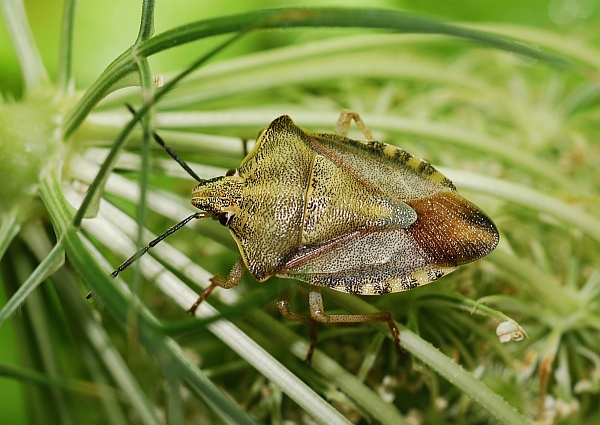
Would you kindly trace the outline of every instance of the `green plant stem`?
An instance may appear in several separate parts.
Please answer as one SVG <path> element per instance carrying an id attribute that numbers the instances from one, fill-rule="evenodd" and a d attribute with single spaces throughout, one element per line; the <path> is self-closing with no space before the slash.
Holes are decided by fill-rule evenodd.
<path id="1" fill-rule="evenodd" d="M 491 31 L 498 34 L 514 38 L 518 38 L 529 44 L 533 44 L 547 48 L 559 54 L 566 55 L 598 71 L 589 77 L 593 80 L 598 78 L 600 69 L 600 52 L 590 44 L 587 44 L 584 37 L 571 37 L 567 38 L 559 36 L 555 33 L 544 29 L 505 24 L 491 24 L 484 27 L 479 25 L 468 25 L 469 28 Z"/>
<path id="2" fill-rule="evenodd" d="M 20 229 L 19 218 L 16 210 L 14 210 L 0 217 L 0 258 L 2 258 L 11 242 L 18 233 Z"/>
<path id="3" fill-rule="evenodd" d="M 155 95 L 151 100 L 146 100 L 145 102 L 119 134 L 109 154 L 103 163 L 99 171 L 91 185 L 81 205 L 74 218 L 74 226 L 78 227 L 86 214 L 90 205 L 98 200 L 101 195 L 101 190 L 104 186 L 110 172 L 114 166 L 118 155 L 122 149 L 126 140 L 136 124 L 162 96 L 166 94 L 184 78 L 211 58 L 245 34 L 242 32 L 231 37 L 227 40 L 219 45 L 203 56 L 175 77 L 159 91 Z M 137 61 L 135 68 L 139 69 Z M 145 60 L 143 56 L 138 60 Z M 142 70 L 139 72 L 146 72 Z"/>
<path id="4" fill-rule="evenodd" d="M 74 93 L 75 85 L 72 66 L 73 62 L 72 58 L 73 54 L 73 37 L 75 25 L 75 18 L 78 2 L 78 0 L 67 0 L 64 7 L 62 24 L 59 62 L 58 73 L 58 92 L 60 96 L 70 96 Z"/>
<path id="5" fill-rule="evenodd" d="M 138 228 L 137 243 L 138 247 L 146 245 L 143 239 L 142 229 L 145 227 L 147 216 L 147 199 L 150 167 L 149 164 L 150 144 L 152 143 L 152 109 L 149 109 L 148 118 L 141 121 L 143 132 L 140 156 L 141 160 L 139 181 L 140 195 L 136 212 Z M 142 90 L 142 98 L 145 105 L 151 105 L 153 93 L 152 78 L 150 67 L 147 59 L 142 58 L 138 58 L 137 64 Z M 139 263 L 134 264 L 134 276 L 132 286 L 136 294 L 140 286 L 139 272 Z M 143 36 L 150 36 L 143 33 L 148 30 L 148 24 L 144 24 L 145 21 L 151 20 L 152 15 L 148 16 L 144 13 L 140 30 L 140 34 L 138 40 Z"/>
<path id="6" fill-rule="evenodd" d="M 93 352 L 94 356 L 103 366 L 103 371 L 95 374 L 102 376 L 104 380 L 109 379 L 118 389 L 100 387 L 96 390 L 102 393 L 104 407 L 112 413 L 115 409 L 121 409 L 110 401 L 117 395 L 120 399 L 124 399 L 127 403 L 139 417 L 141 422 L 146 425 L 159 425 L 160 421 L 156 414 L 154 405 L 144 392 L 139 383 L 133 375 L 127 362 L 115 347 L 110 337 L 100 323 L 93 316 L 92 311 L 76 285 L 76 281 L 64 270 L 59 272 L 57 277 L 61 282 L 70 284 L 56 285 L 56 290 L 65 306 L 65 314 L 68 319 L 76 320 L 77 326 L 76 331 L 82 332 Z M 103 399 L 108 395 L 109 399 Z"/>
<path id="7" fill-rule="evenodd" d="M 117 82 L 132 72 L 136 68 L 131 58 L 138 55 L 145 58 L 164 50 L 203 38 L 239 31 L 246 31 L 250 29 L 268 29 L 298 27 L 318 27 L 375 28 L 406 32 L 444 34 L 480 43 L 488 46 L 513 52 L 565 67 L 578 68 L 573 63 L 562 57 L 554 56 L 501 37 L 479 31 L 471 30 L 412 14 L 376 9 L 310 9 L 282 9 L 264 10 L 192 23 L 155 36 L 144 42 L 136 44 L 134 55 L 131 47 L 112 62 L 85 94 L 65 124 L 64 131 L 67 137 L 78 127 L 92 109 L 109 91 Z"/>
<path id="8" fill-rule="evenodd" d="M 40 263 L 19 288 L 17 291 L 0 310 L 0 325 L 17 310 L 32 292 L 53 272 L 64 263 L 64 248 L 60 239 L 50 252 Z"/>
<path id="9" fill-rule="evenodd" d="M 27 298 L 26 313 L 31 329 L 31 334 L 28 335 L 27 342 L 35 351 L 34 360 L 36 367 L 43 371 L 52 379 L 59 380 L 64 374 L 63 365 L 60 361 L 58 350 L 46 349 L 53 346 L 51 337 L 53 328 L 54 306 L 45 302 L 44 298 L 40 292 L 31 292 Z M 41 409 L 37 413 L 47 416 L 48 421 L 68 425 L 75 424 L 73 413 L 69 408 L 68 395 L 64 390 L 58 387 L 50 386 L 47 390 L 41 389 L 36 392 Z M 28 276 L 39 273 L 40 267 L 33 269 L 33 258 L 27 254 L 24 246 L 20 244 L 13 250 L 9 251 L 9 255 L 17 281 L 26 281 Z"/>
<path id="10" fill-rule="evenodd" d="M 94 397 L 104 397 L 108 388 L 99 387 L 97 383 L 79 380 L 75 380 L 65 379 L 64 377 L 56 378 L 49 377 L 46 373 L 39 372 L 35 370 L 14 367 L 6 365 L 0 365 L 0 376 L 17 379 L 22 382 L 26 382 L 44 386 L 63 389 L 71 392 Z M 116 396 L 113 401 L 117 400 Z"/>
<path id="11" fill-rule="evenodd" d="M 138 36 L 135 43 L 136 45 L 143 41 L 148 39 L 152 36 L 154 29 L 154 20 L 155 0 L 144 0 L 143 2 L 142 11 Z"/>
<path id="12" fill-rule="evenodd" d="M 508 425 L 529 425 L 528 421 L 504 400 L 471 374 L 455 363 L 429 343 L 402 326 L 400 332 L 401 346 L 455 386 L 474 401 L 479 404 L 501 423 Z M 331 291 L 327 298 L 332 298 L 347 311 L 358 314 L 371 313 L 377 311 L 374 307 L 357 297 L 353 297 Z M 387 325 L 378 323 L 373 325 L 390 335 Z"/>
<path id="13" fill-rule="evenodd" d="M 480 44 L 546 61 L 559 66 L 577 68 L 577 65 L 562 57 L 542 52 L 512 40 L 482 31 L 470 29 L 452 24 L 428 16 L 390 10 L 361 8 L 292 8 L 288 9 L 268 9 L 255 11 L 197 22 L 173 29 L 151 39 L 141 53 L 149 56 L 165 49 L 173 47 L 174 39 L 179 44 L 180 40 L 184 42 L 226 33 L 239 31 L 250 27 L 266 29 L 309 27 L 360 28 L 368 28 L 390 30 L 407 33 L 434 34 L 442 34 L 476 42 Z"/>
<path id="14" fill-rule="evenodd" d="M 548 275 L 538 269 L 533 265 L 497 249 L 488 256 L 486 260 L 492 262 L 500 267 L 502 271 L 516 278 L 516 286 L 523 288 L 529 292 L 533 298 L 541 302 L 558 314 L 571 314 L 579 310 L 580 306 L 579 302 L 557 282 L 554 276 Z"/>

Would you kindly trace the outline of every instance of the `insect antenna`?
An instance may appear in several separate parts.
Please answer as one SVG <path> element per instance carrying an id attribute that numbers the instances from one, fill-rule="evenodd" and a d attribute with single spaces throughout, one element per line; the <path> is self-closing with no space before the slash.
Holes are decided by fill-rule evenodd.
<path id="1" fill-rule="evenodd" d="M 183 227 L 194 219 L 200 219 L 209 216 L 209 214 L 202 212 L 196 212 L 181 221 L 153 240 L 147 245 L 138 251 L 124 262 L 115 270 L 110 275 L 113 279 L 130 266 L 148 251 L 163 240 Z M 189 166 L 186 162 L 177 155 L 164 141 L 157 133 L 153 131 L 152 134 L 155 141 L 194 179 L 199 182 L 202 182 L 206 180 L 200 178 Z M 135 115 L 136 111 L 130 104 L 126 103 L 126 107 L 131 113 Z M 92 290 L 85 298 L 89 299 L 94 295 Z"/>
<path id="2" fill-rule="evenodd" d="M 177 155 L 164 141 L 155 131 L 152 134 L 155 141 L 164 148 L 167 153 L 185 170 L 188 174 L 198 182 L 204 182 L 205 180 L 200 178 L 189 166 L 186 162 Z"/>
<path id="3" fill-rule="evenodd" d="M 167 237 L 179 230 L 191 221 L 191 220 L 204 218 L 209 216 L 209 214 L 202 212 L 197 212 L 187 217 L 175 225 L 171 227 L 165 232 L 153 240 L 143 248 L 139 250 L 124 262 L 115 270 L 109 275 L 113 278 L 126 269 L 152 248 Z M 93 297 L 93 291 L 91 291 L 87 294 L 86 299 L 89 299 Z"/>
<path id="4" fill-rule="evenodd" d="M 160 242 L 183 227 L 191 221 L 191 220 L 204 218 L 208 216 L 208 214 L 201 212 L 197 212 L 187 217 L 175 225 L 171 227 L 165 232 L 153 240 L 147 245 L 143 248 L 138 251 L 132 256 L 124 262 L 115 270 L 111 273 L 111 277 L 116 277 L 119 273 L 123 271 L 130 266 L 149 250 L 155 246 Z"/>
<path id="5" fill-rule="evenodd" d="M 172 148 L 168 146 L 160 136 L 153 130 L 152 135 L 155 141 L 176 161 L 192 178 L 199 182 L 202 182 L 206 180 L 200 178 L 191 168 L 188 164 L 175 153 Z M 134 116 L 136 112 L 132 105 L 128 103 L 124 104 Z"/>
<path id="6" fill-rule="evenodd" d="M 201 212 L 197 212 L 187 217 L 150 242 L 148 245 L 141 249 L 119 266 L 116 270 L 111 273 L 111 277 L 115 277 L 121 272 L 130 266 L 150 249 L 156 245 L 164 239 L 183 227 L 193 219 L 200 219 L 208 216 L 208 214 Z M 154 130 L 152 134 L 155 141 L 194 179 L 199 182 L 202 182 L 206 180 L 200 178 L 189 166 L 189 165 L 174 152 Z M 132 105 L 128 103 L 125 104 L 127 108 L 134 116 L 136 112 Z"/>

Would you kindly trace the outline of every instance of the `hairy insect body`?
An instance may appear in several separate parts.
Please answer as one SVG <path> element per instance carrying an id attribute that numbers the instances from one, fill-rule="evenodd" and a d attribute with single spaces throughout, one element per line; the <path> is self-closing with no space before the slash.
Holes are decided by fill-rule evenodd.
<path id="1" fill-rule="evenodd" d="M 398 148 L 374 141 L 356 141 L 345 137 L 353 119 L 368 140 L 373 137 L 357 113 L 343 109 L 334 135 L 307 132 L 296 126 L 287 115 L 276 119 L 261 134 L 252 152 L 247 155 L 238 169 L 211 180 L 202 180 L 154 133 L 154 138 L 199 184 L 192 190 L 192 204 L 200 210 L 173 226 L 119 266 L 111 275 L 115 277 L 155 245 L 193 220 L 213 216 L 230 229 L 241 254 L 226 279 L 215 276 L 188 311 L 193 314 L 216 287 L 231 288 L 239 283 L 246 268 L 259 282 L 275 275 L 309 282 L 310 317 L 290 312 L 287 291 L 281 291 L 277 307 L 285 317 L 311 325 L 311 340 L 306 360 L 311 361 L 316 342 L 316 323 L 387 322 L 396 350 L 401 353 L 399 331 L 390 311 L 361 314 L 325 314 L 319 288 L 326 287 L 351 294 L 374 295 L 409 290 L 436 280 L 458 267 L 487 255 L 498 244 L 498 232 L 492 221 L 477 207 L 460 196 L 451 182 L 429 164 Z"/>
<path id="2" fill-rule="evenodd" d="M 282 116 L 271 123 L 258 139 L 254 148 L 234 174 L 202 182 L 193 190 L 191 204 L 218 217 L 221 223 L 228 226 L 238 245 L 244 265 L 256 279 L 263 281 L 274 275 L 299 279 L 315 285 L 355 294 L 371 295 L 408 290 L 436 280 L 459 266 L 487 255 L 498 243 L 498 234 L 493 222 L 478 208 L 460 196 L 451 182 L 427 163 L 400 149 L 374 141 L 355 141 L 340 135 L 309 133 L 296 126 L 288 116 Z"/>

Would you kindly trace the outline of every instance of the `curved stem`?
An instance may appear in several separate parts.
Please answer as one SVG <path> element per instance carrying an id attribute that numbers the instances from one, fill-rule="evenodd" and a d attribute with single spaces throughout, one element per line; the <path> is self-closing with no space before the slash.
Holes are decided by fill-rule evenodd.
<path id="1" fill-rule="evenodd" d="M 144 0 L 143 2 L 141 19 L 139 32 L 137 37 L 136 44 L 148 39 L 152 36 L 154 29 L 154 22 L 155 0 Z"/>
<path id="2" fill-rule="evenodd" d="M 75 83 L 73 75 L 72 63 L 73 49 L 73 38 L 75 23 L 75 18 L 78 2 L 77 0 L 67 0 L 64 7 L 61 35 L 61 44 L 59 61 L 58 80 L 58 90 L 60 94 L 69 96 L 74 93 Z"/>
<path id="3" fill-rule="evenodd" d="M 251 29 L 269 29 L 299 27 L 332 27 L 384 29 L 410 33 L 443 34 L 476 42 L 487 46 L 509 51 L 551 63 L 557 66 L 578 70 L 582 67 L 565 58 L 543 52 L 508 39 L 480 31 L 468 29 L 418 15 L 379 9 L 339 9 L 335 8 L 311 9 L 279 9 L 263 10 L 197 22 L 170 30 L 136 45 L 137 54 L 147 57 L 173 47 L 204 38 L 239 31 L 247 31 Z M 68 137 L 81 123 L 90 111 L 110 90 L 116 83 L 135 69 L 132 59 L 132 47 L 113 61 L 83 97 L 65 124 L 65 133 Z"/>

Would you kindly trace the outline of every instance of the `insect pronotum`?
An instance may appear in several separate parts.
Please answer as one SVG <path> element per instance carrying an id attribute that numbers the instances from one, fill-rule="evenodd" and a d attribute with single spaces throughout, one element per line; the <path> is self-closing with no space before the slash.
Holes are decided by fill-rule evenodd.
<path id="1" fill-rule="evenodd" d="M 189 310 L 193 314 L 202 302 L 216 287 L 231 288 L 238 284 L 246 269 L 260 282 L 274 276 L 297 279 L 309 283 L 310 317 L 290 312 L 287 291 L 280 294 L 278 307 L 283 317 L 308 323 L 311 327 L 311 343 L 307 358 L 310 362 L 316 342 L 316 323 L 364 322 L 385 321 L 391 330 L 396 349 L 400 353 L 399 331 L 389 311 L 367 314 L 328 315 L 324 310 L 320 290 L 324 287 L 352 294 L 373 295 L 409 290 L 436 280 L 460 266 L 485 256 L 496 247 L 499 237 L 496 226 L 485 213 L 458 194 L 452 182 L 427 163 L 398 148 L 375 141 L 359 114 L 343 109 L 334 134 L 306 132 L 294 124 L 290 117 L 284 115 L 273 121 L 260 135 L 253 149 L 236 169 L 209 180 L 200 179 L 155 133 L 154 138 L 199 184 L 192 191 L 191 203 L 200 210 L 177 224 L 126 261 L 112 273 L 113 278 L 160 241 L 196 218 L 213 217 L 229 229 L 237 244 L 241 255 L 226 278 L 215 276 Z M 356 141 L 346 137 L 353 119 L 368 140 Z"/>

